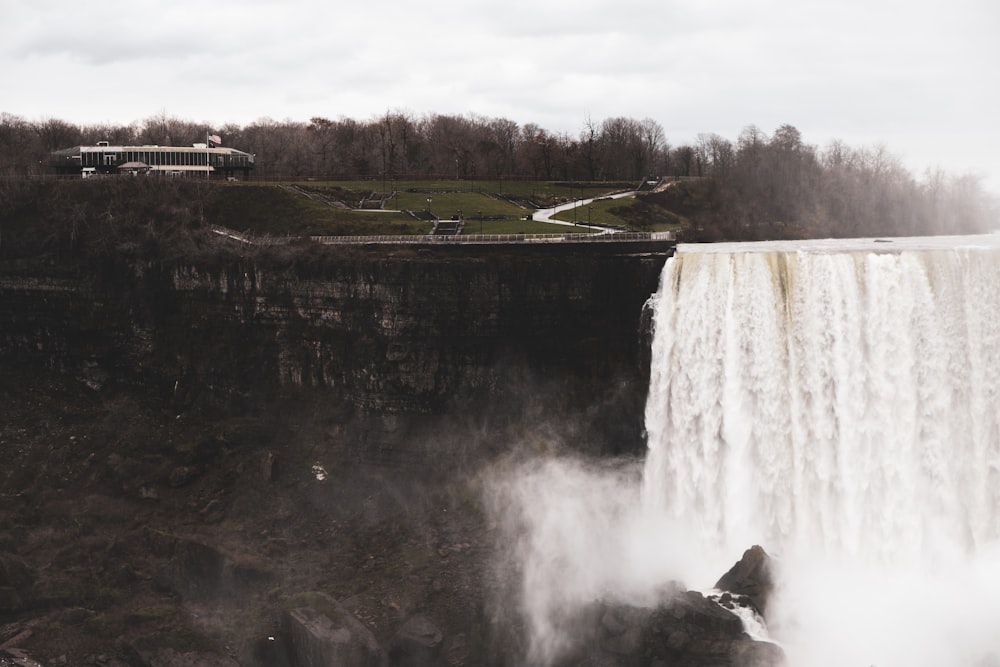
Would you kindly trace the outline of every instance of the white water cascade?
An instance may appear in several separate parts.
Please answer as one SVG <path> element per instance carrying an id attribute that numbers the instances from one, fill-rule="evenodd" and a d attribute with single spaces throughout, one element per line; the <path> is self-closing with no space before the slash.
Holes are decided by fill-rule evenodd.
<path id="1" fill-rule="evenodd" d="M 695 555 L 686 564 L 686 582 L 707 587 L 749 546 L 760 543 L 776 560 L 780 585 L 769 619 L 771 637 L 782 643 L 793 667 L 920 665 L 1000 665 L 1000 237 L 941 238 L 681 246 L 665 268 L 653 305 L 655 330 L 646 421 L 649 446 L 640 496 L 644 514 L 669 520 L 671 534 Z"/>

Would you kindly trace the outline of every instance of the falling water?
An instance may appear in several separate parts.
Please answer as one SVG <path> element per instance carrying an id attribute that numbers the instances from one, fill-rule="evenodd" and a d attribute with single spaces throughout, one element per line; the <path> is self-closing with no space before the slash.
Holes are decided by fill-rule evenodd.
<path id="1" fill-rule="evenodd" d="M 982 237 L 682 246 L 664 269 L 658 294 L 652 299 L 655 326 L 651 382 L 646 414 L 649 448 L 641 491 L 643 511 L 681 526 L 685 544 L 701 555 L 685 578 L 708 586 L 745 548 L 758 543 L 775 557 L 781 582 L 769 621 L 772 636 L 784 644 L 792 665 L 994 665 L 1000 657 L 1000 271 L 1000 237 Z"/>

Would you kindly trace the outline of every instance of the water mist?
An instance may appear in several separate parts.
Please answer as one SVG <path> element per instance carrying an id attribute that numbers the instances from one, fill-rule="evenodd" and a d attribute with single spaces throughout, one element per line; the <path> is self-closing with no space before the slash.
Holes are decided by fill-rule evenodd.
<path id="1" fill-rule="evenodd" d="M 770 620 L 771 635 L 783 643 L 793 665 L 970 665 L 1000 652 L 1000 638 L 991 626 L 1000 612 L 1000 423 L 995 405 L 1000 381 L 1000 247 L 995 236 L 952 239 L 721 245 L 687 248 L 667 264 L 658 295 L 652 376 L 646 417 L 650 448 L 645 471 L 643 499 L 676 517 L 699 517 L 694 539 L 721 558 L 757 542 L 779 558 L 782 589 Z"/>
<path id="2" fill-rule="evenodd" d="M 646 422 L 650 448 L 645 462 L 592 464 L 563 460 L 527 463 L 498 484 L 521 577 L 520 601 L 528 627 L 532 663 L 549 662 L 571 639 L 571 612 L 599 597 L 649 605 L 666 583 L 677 578 L 690 588 L 708 588 L 749 545 L 760 544 L 777 560 L 780 588 L 769 608 L 769 635 L 783 645 L 791 665 L 809 667 L 852 665 L 1000 665 L 1000 445 L 1000 238 L 988 236 L 908 240 L 685 246 L 665 265 L 658 294 L 653 299 L 655 331 Z"/>

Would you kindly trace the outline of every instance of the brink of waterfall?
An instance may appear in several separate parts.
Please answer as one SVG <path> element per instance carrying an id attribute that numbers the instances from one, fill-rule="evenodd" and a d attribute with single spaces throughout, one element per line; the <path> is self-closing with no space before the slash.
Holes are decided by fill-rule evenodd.
<path id="1" fill-rule="evenodd" d="M 890 665 L 986 667 L 1000 662 L 1000 412 L 1000 236 L 946 238 L 685 245 L 664 266 L 658 291 L 648 302 L 654 328 L 645 421 L 649 449 L 644 460 L 607 461 L 546 457 L 521 463 L 495 483 L 494 510 L 520 582 L 514 596 L 525 628 L 529 664 L 570 665 L 588 626 L 607 652 L 660 650 L 677 664 L 786 664 L 801 667 Z M 728 654 L 691 658 L 692 629 L 669 624 L 697 614 L 719 628 L 734 622 L 745 645 L 727 639 Z M 736 567 L 733 595 L 712 588 L 742 552 L 757 556 Z M 745 586 L 751 609 L 724 604 Z M 742 581 L 761 561 L 766 553 L 766 578 Z M 766 608 L 758 594 L 761 581 L 768 585 Z"/>
<path id="2" fill-rule="evenodd" d="M 1000 614 L 1000 313 L 1000 237 L 967 237 L 682 246 L 664 268 L 659 291 L 652 301 L 655 328 L 646 423 L 649 447 L 641 490 L 643 511 L 664 517 L 703 558 L 691 560 L 690 580 L 703 580 L 747 546 L 760 543 L 778 560 L 780 587 L 769 621 L 771 636 L 785 644 L 791 665 L 971 665 L 1000 658 L 1000 641 L 993 625 Z"/>

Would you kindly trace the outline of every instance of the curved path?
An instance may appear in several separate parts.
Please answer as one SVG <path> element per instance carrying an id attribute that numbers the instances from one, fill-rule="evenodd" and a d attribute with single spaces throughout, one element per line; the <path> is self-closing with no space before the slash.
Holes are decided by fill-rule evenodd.
<path id="1" fill-rule="evenodd" d="M 532 216 L 532 220 L 554 224 L 568 226 L 582 227 L 601 230 L 601 233 L 611 233 L 616 230 L 607 229 L 609 228 L 599 225 L 588 224 L 580 222 L 570 222 L 552 219 L 551 216 L 564 211 L 579 207 L 586 206 L 599 199 L 617 199 L 635 195 L 637 191 L 629 191 L 610 195 L 603 195 L 600 197 L 576 200 L 552 208 L 540 209 L 533 212 Z"/>

